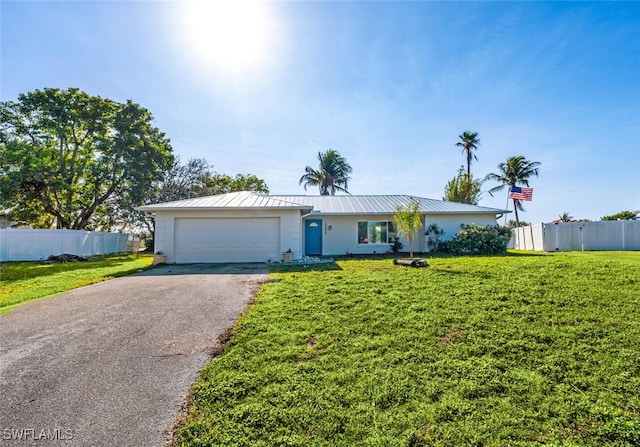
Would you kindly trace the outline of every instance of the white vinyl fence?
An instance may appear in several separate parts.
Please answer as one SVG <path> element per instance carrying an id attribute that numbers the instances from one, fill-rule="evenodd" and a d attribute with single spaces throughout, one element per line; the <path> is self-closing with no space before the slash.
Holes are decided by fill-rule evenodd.
<path id="1" fill-rule="evenodd" d="M 16 229 L 9 228 L 0 230 L 0 261 L 22 261 L 46 259 L 51 255 L 70 254 L 85 256 L 123 252 L 132 246 L 129 235 L 118 233 L 100 233 L 77 230 Z"/>
<path id="2" fill-rule="evenodd" d="M 640 221 L 621 220 L 621 221 L 575 222 L 530 225 L 513 229 L 509 247 L 515 249 L 541 251 L 610 250 L 640 250 Z"/>

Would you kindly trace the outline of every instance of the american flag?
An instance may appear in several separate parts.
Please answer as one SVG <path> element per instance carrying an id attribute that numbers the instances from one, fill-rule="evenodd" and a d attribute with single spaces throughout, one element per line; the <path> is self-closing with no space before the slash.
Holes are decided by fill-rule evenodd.
<path id="1" fill-rule="evenodd" d="M 509 198 L 512 199 L 522 201 L 532 201 L 533 188 L 517 187 L 519 186 L 511 186 L 510 191 Z"/>

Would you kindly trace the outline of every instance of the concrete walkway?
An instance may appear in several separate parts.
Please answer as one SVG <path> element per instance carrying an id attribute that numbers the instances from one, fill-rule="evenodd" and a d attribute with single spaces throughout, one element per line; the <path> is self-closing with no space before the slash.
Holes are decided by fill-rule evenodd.
<path id="1" fill-rule="evenodd" d="M 168 439 L 170 429 L 192 384 L 218 343 L 217 337 L 232 325 L 266 277 L 266 266 L 257 264 L 243 265 L 212 265 L 162 266 L 134 276 L 123 277 L 24 305 L 5 315 L 0 315 L 0 446 L 163 446 Z"/>

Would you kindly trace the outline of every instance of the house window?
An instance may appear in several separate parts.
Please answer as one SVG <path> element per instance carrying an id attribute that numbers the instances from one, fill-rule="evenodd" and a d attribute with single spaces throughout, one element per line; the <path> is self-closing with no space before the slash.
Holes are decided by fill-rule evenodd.
<path id="1" fill-rule="evenodd" d="M 396 234 L 393 222 L 385 221 L 358 221 L 358 243 L 363 244 L 390 243 L 396 236 Z"/>

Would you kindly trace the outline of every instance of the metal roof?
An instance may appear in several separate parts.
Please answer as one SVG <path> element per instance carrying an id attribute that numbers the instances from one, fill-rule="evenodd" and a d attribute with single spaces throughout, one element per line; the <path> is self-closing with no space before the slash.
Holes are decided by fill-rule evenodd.
<path id="1" fill-rule="evenodd" d="M 244 191 L 195 198 L 176 201 L 152 204 L 138 207 L 136 209 L 142 211 L 189 210 L 226 209 L 232 208 L 237 209 L 276 208 L 274 209 L 304 209 L 309 208 L 308 206 L 254 192 Z"/>
<path id="2" fill-rule="evenodd" d="M 285 196 L 270 196 L 277 199 L 285 200 L 313 207 L 313 213 L 330 214 L 394 214 L 397 206 L 405 207 L 415 200 L 419 202 L 419 209 L 421 213 L 438 214 L 465 214 L 494 213 L 499 214 L 509 212 L 506 210 L 479 206 L 406 195 L 355 195 L 333 196 L 309 196 L 301 195 L 297 196 L 287 195 Z"/>
<path id="3" fill-rule="evenodd" d="M 306 209 L 321 214 L 344 215 L 355 214 L 393 214 L 398 206 L 405 207 L 413 200 L 417 200 L 420 204 L 419 210 L 423 213 L 434 214 L 473 214 L 490 213 L 501 214 L 510 212 L 506 210 L 432 199 L 406 195 L 355 195 L 333 196 L 281 195 L 269 196 L 253 192 L 244 191 L 224 194 L 142 206 L 136 209 L 143 211 L 158 211 L 180 209 L 253 209 L 260 208 L 293 209 Z"/>

